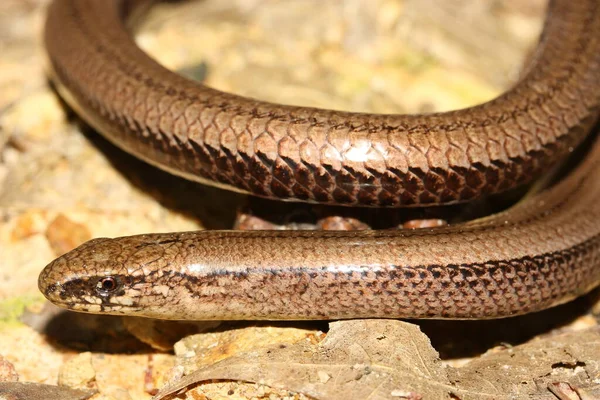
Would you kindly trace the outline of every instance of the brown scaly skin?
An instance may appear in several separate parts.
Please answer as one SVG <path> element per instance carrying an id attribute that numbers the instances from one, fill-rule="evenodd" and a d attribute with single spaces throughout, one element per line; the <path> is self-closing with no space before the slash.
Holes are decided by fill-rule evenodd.
<path id="1" fill-rule="evenodd" d="M 49 10 L 46 39 L 53 77 L 63 98 L 92 125 L 128 152 L 179 175 L 261 195 L 331 203 L 377 206 L 422 205 L 462 201 L 512 187 L 529 180 L 553 163 L 583 138 L 598 115 L 600 98 L 600 4 L 595 0 L 552 0 L 544 32 L 535 58 L 521 82 L 492 102 L 464 110 L 432 115 L 383 115 L 357 114 L 275 105 L 219 92 L 180 77 L 156 64 L 135 46 L 121 23 L 128 13 L 122 0 L 55 0 Z M 213 231 L 147 235 L 90 241 L 48 265 L 39 278 L 40 289 L 53 303 L 79 311 L 135 315 L 171 319 L 328 319 L 374 317 L 447 318 L 496 318 L 532 312 L 565 302 L 593 288 L 600 280 L 600 166 L 600 144 L 596 144 L 584 162 L 556 187 L 527 200 L 503 213 L 462 225 L 416 231 L 305 232 L 299 231 L 253 232 Z"/>
<path id="2" fill-rule="evenodd" d="M 523 78 L 515 87 L 493 101 L 468 109 L 446 113 L 425 115 L 385 115 L 349 113 L 285 106 L 257 101 L 214 90 L 179 76 L 157 64 L 133 43 L 119 16 L 124 2 L 112 0 L 57 0 L 50 6 L 45 35 L 46 44 L 55 81 L 61 93 L 74 109 L 108 138 L 126 150 L 158 166 L 191 179 L 213 181 L 231 188 L 267 197 L 288 198 L 334 204 L 381 206 L 424 205 L 464 201 L 489 193 L 502 191 L 529 180 L 552 163 L 582 139 L 591 120 L 597 115 L 599 103 L 600 5 L 594 0 L 554 0 L 546 28 L 533 63 Z"/>
<path id="3" fill-rule="evenodd" d="M 600 280 L 600 179 L 600 141 L 583 164 L 567 179 L 557 186 L 497 215 L 457 226 L 429 230 L 328 232 L 315 231 L 209 231 L 143 235 L 121 238 L 92 240 L 54 261 L 39 276 L 40 289 L 54 303 L 77 311 L 133 315 L 170 319 L 331 319 L 371 317 L 450 318 L 491 318 L 515 315 L 543 309 L 567 301 L 594 288 Z M 108 291 L 103 285 L 112 282 Z"/>

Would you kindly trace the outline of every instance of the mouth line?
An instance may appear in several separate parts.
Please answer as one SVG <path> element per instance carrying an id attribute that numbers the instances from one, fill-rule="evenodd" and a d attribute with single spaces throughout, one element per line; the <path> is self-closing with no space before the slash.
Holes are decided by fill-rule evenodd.
<path id="1" fill-rule="evenodd" d="M 70 290 L 60 283 L 54 283 L 41 286 L 40 291 L 49 302 L 61 308 L 72 311 L 94 314 L 103 314 L 116 315 L 135 314 L 142 311 L 142 307 L 117 303 L 111 301 L 111 296 L 99 296 L 85 292 L 81 294 L 75 294 Z"/>
<path id="2" fill-rule="evenodd" d="M 115 312 L 120 314 L 132 312 L 137 312 L 143 309 L 140 307 L 131 306 L 103 301 L 103 299 L 99 302 L 91 302 L 79 297 L 55 298 L 51 296 L 50 297 L 46 296 L 50 302 L 62 308 L 68 309 L 70 310 L 88 312 L 98 314 L 111 312 Z M 97 310 L 88 311 L 91 309 L 95 309 Z"/>

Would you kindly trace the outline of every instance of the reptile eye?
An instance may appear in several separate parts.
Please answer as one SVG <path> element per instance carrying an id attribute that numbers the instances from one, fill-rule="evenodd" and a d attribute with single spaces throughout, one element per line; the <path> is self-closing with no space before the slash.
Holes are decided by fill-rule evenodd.
<path id="1" fill-rule="evenodd" d="M 104 294 L 110 293 L 118 289 L 119 285 L 117 278 L 108 276 L 110 277 L 106 277 L 99 280 L 96 287 L 97 290 Z"/>

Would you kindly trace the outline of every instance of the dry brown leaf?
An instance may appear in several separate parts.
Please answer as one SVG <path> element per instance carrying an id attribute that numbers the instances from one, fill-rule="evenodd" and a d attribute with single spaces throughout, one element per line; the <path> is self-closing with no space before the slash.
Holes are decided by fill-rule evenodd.
<path id="1" fill-rule="evenodd" d="M 160 391 L 154 399 L 161 399 L 194 383 L 213 379 L 251 381 L 304 394 L 317 399 L 371 399 L 406 398 L 413 394 L 434 399 L 448 398 L 453 389 L 436 351 L 432 348 L 428 338 L 414 325 L 398 321 L 384 320 L 351 320 L 331 323 L 329 333 L 323 341 L 314 346 L 309 340 L 293 345 L 262 349 L 230 358 L 190 374 L 174 385 Z"/>
<path id="2" fill-rule="evenodd" d="M 449 368 L 449 375 L 453 381 L 465 391 L 471 393 L 482 392 L 497 398 L 502 395 L 511 394 L 512 398 L 550 398 L 550 387 L 557 383 L 565 382 L 575 388 L 582 389 L 581 392 L 596 392 L 596 397 L 588 398 L 600 398 L 600 350 L 600 328 L 594 327 L 578 332 L 572 332 L 535 339 L 528 343 L 499 351 L 491 351 L 476 359 L 461 368 Z"/>
<path id="3" fill-rule="evenodd" d="M 538 339 L 522 345 L 489 352 L 461 368 L 445 367 L 425 335 L 415 325 L 393 320 L 354 320 L 333 322 L 326 338 L 317 345 L 308 341 L 289 346 L 271 347 L 234 356 L 191 373 L 178 382 L 161 390 L 154 400 L 162 399 L 193 384 L 211 380 L 229 380 L 254 382 L 303 394 L 316 399 L 402 399 L 412 398 L 435 399 L 552 399 L 557 384 L 566 382 L 584 399 L 600 397 L 600 385 L 593 383 L 600 373 L 600 329 L 596 328 Z"/>
<path id="4" fill-rule="evenodd" d="M 93 392 L 72 389 L 65 387 L 41 384 L 37 383 L 5 382 L 0 382 L 0 398 L 11 400 L 84 400 L 90 398 L 93 394 Z"/>

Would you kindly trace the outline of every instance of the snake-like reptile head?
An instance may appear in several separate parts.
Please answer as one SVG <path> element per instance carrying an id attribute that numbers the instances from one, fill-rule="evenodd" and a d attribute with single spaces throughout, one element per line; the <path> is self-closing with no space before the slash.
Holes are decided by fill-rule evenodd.
<path id="1" fill-rule="evenodd" d="M 153 306 L 164 304 L 174 297 L 178 288 L 173 288 L 173 282 L 169 282 L 169 277 L 163 276 L 166 261 L 170 250 L 169 241 L 160 240 L 157 235 L 139 235 L 126 238 L 115 239 L 101 238 L 90 240 L 47 265 L 39 277 L 38 284 L 40 290 L 48 300 L 61 307 L 81 312 L 136 315 L 161 318 L 160 312 L 153 312 Z"/>

